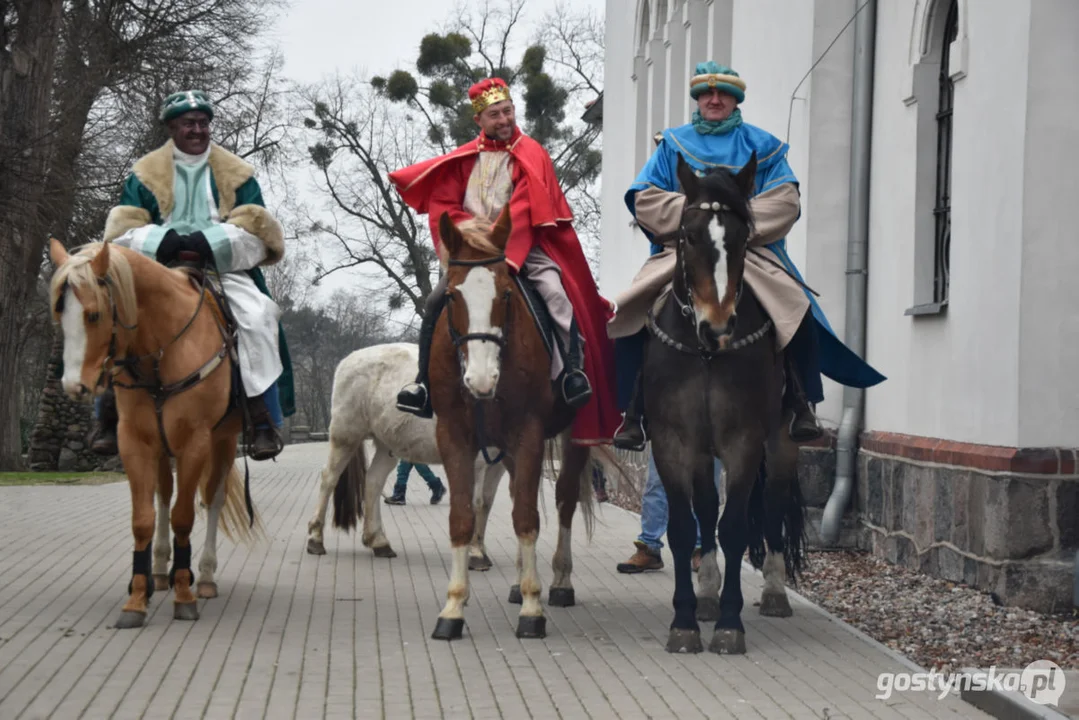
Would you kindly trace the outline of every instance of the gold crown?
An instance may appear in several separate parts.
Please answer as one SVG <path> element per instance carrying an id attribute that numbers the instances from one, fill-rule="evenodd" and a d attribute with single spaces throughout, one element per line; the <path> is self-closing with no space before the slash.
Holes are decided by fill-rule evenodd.
<path id="1" fill-rule="evenodd" d="M 512 99 L 511 98 L 508 87 L 500 86 L 495 85 L 484 91 L 472 100 L 472 106 L 476 114 L 480 113 L 488 107 L 498 102 Z"/>

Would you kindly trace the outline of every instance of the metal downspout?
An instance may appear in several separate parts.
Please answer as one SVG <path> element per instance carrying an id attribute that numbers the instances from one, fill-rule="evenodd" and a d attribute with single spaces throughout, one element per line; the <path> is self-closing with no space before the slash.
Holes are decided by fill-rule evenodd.
<path id="1" fill-rule="evenodd" d="M 872 107 L 876 20 L 876 0 L 866 0 L 866 5 L 855 20 L 855 38 L 851 133 L 851 152 L 846 283 L 845 342 L 860 358 L 865 356 L 867 261 L 869 222 L 869 190 L 871 155 Z M 855 482 L 858 437 L 861 427 L 864 408 L 864 389 L 844 387 L 842 416 L 837 439 L 836 475 L 832 491 L 822 515 L 820 537 L 823 545 L 834 545 L 838 542 L 843 514 L 849 503 Z"/>

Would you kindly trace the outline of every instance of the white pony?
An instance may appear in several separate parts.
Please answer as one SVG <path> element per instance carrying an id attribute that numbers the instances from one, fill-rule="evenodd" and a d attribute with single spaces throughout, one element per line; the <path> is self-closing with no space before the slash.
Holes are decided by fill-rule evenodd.
<path id="1" fill-rule="evenodd" d="M 334 495 L 334 526 L 349 532 L 363 518 L 362 542 L 378 557 L 392 558 L 396 556 L 383 530 L 380 499 L 387 478 L 400 460 L 425 464 L 442 464 L 435 437 L 436 419 L 423 419 L 396 409 L 396 397 L 399 389 L 413 380 L 418 361 L 418 346 L 410 343 L 392 343 L 368 347 L 351 353 L 340 362 L 335 370 L 329 438 L 329 454 L 321 475 L 319 503 L 308 525 L 307 553 L 325 555 L 323 530 L 330 494 Z M 484 536 L 490 508 L 506 468 L 500 463 L 488 466 L 480 453 L 477 459 L 477 478 L 482 473 L 485 481 L 476 484 L 474 503 L 476 519 L 468 567 L 473 570 L 489 570 L 492 564 L 485 551 Z M 373 441 L 375 453 L 368 466 L 364 445 L 367 440 Z M 498 451 L 491 447 L 489 454 L 494 458 Z"/>

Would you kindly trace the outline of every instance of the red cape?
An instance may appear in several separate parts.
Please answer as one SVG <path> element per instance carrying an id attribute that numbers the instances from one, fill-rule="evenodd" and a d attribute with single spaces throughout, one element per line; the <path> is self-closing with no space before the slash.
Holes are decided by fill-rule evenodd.
<path id="1" fill-rule="evenodd" d="M 563 285 L 574 311 L 574 315 L 585 344 L 585 370 L 593 389 L 593 396 L 577 414 L 572 437 L 576 444 L 609 444 L 622 419 L 616 404 L 613 342 L 607 336 L 606 325 L 613 315 L 610 302 L 601 297 L 571 222 L 572 213 L 557 180 L 551 158 L 540 144 L 518 130 L 507 143 L 496 142 L 482 136 L 449 153 L 390 173 L 389 177 L 405 202 L 419 214 L 428 214 L 432 237 L 437 249 L 441 242 L 437 226 L 442 212 L 448 212 L 456 224 L 472 216 L 462 207 L 469 177 L 480 151 L 508 151 L 512 156 L 514 191 L 510 200 L 512 231 L 506 250 L 507 263 L 517 271 L 523 265 L 532 247 L 537 244 L 561 269 Z"/>

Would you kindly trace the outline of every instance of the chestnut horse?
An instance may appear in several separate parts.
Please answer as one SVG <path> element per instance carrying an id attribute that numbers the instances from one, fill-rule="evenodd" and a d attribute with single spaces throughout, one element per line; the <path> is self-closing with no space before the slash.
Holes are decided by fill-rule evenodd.
<path id="1" fill-rule="evenodd" d="M 104 389 L 105 375 L 113 375 L 118 413 L 118 447 L 131 491 L 134 544 L 133 573 L 128 588 L 129 596 L 115 625 L 118 629 L 144 626 L 149 600 L 155 590 L 174 589 L 174 619 L 196 620 L 198 615 L 191 562 L 190 536 L 194 521 L 196 492 L 201 491 L 202 501 L 209 509 L 205 544 L 199 566 L 198 598 L 216 597 L 216 531 L 219 517 L 226 535 L 247 542 L 262 533 L 252 507 L 248 526 L 243 481 L 234 463 L 242 420 L 230 403 L 234 347 L 220 308 L 206 287 L 195 287 L 187 271 L 170 269 L 134 251 L 108 243 L 87 245 L 71 255 L 53 238 L 49 252 L 56 269 L 50 285 L 50 306 L 64 337 L 64 391 L 74 399 L 88 399 Z M 169 556 L 167 520 L 173 488 L 170 452 L 176 457 L 177 499 L 170 516 L 174 535 L 173 567 L 165 574 Z M 156 539 L 154 499 L 155 489 L 158 501 Z"/>
<path id="2" fill-rule="evenodd" d="M 449 485 L 449 532 L 453 555 L 447 600 L 431 637 L 449 640 L 461 637 L 464 624 L 463 609 L 469 594 L 469 547 L 475 527 L 474 491 L 476 458 L 481 449 L 488 460 L 489 447 L 501 449 L 510 477 L 513 525 L 518 541 L 518 583 L 510 594 L 521 598 L 517 637 L 543 638 L 546 633 L 536 555 L 539 521 L 538 501 L 545 454 L 550 459 L 554 444 L 545 442 L 560 436 L 562 456 L 555 492 L 559 518 L 558 544 L 552 562 L 554 575 L 548 600 L 551 605 L 568 606 L 575 603 L 571 578 L 571 527 L 577 504 L 581 505 L 589 538 L 593 525 L 592 484 L 585 474 L 591 455 L 590 448 L 570 443 L 569 430 L 576 414 L 555 392 L 550 379 L 550 358 L 526 302 L 506 262 L 504 253 L 510 230 L 508 205 L 489 231 L 472 219 L 457 227 L 444 212 L 439 227 L 447 275 L 447 304 L 435 327 L 430 359 L 431 404 L 436 416 L 436 440 Z"/>

